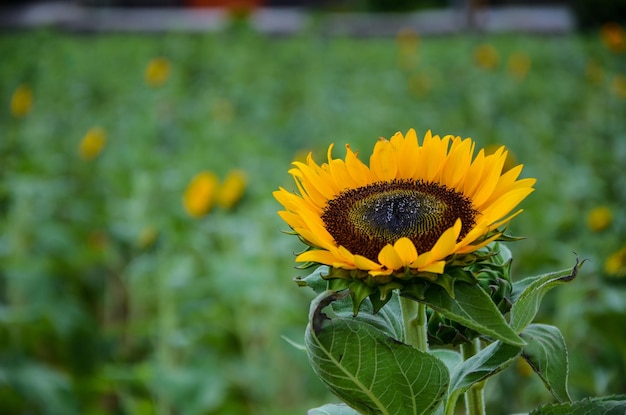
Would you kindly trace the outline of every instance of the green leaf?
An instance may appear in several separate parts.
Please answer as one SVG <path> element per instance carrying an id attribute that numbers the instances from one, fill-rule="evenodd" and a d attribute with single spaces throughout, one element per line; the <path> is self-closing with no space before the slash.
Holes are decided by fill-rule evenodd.
<path id="1" fill-rule="evenodd" d="M 327 404 L 321 407 L 311 409 L 307 411 L 307 415 L 361 415 L 357 411 L 344 404 Z"/>
<path id="2" fill-rule="evenodd" d="M 471 386 L 488 378 L 498 373 L 503 370 L 516 360 L 522 351 L 521 347 L 511 345 L 498 341 L 496 341 L 483 349 L 473 356 L 459 364 L 451 373 L 451 379 L 449 391 L 449 400 L 448 405 L 454 405 L 457 398 L 468 390 Z"/>
<path id="3" fill-rule="evenodd" d="M 519 333 L 532 322 L 537 313 L 542 299 L 546 292 L 558 285 L 571 281 L 576 277 L 579 269 L 585 261 L 580 261 L 576 257 L 576 263 L 572 268 L 532 277 L 526 278 L 513 284 L 511 316 L 511 326 L 515 331 Z"/>
<path id="4" fill-rule="evenodd" d="M 328 289 L 328 281 L 322 277 L 328 275 L 329 270 L 328 266 L 323 265 L 318 267 L 311 273 L 307 276 L 303 278 L 301 277 L 295 277 L 294 280 L 298 286 L 303 287 L 307 286 L 314 290 L 318 294 Z"/>
<path id="5" fill-rule="evenodd" d="M 623 415 L 626 411 L 626 395 L 618 395 L 620 396 L 597 397 L 585 399 L 572 403 L 567 403 L 548 405 L 539 407 L 533 410 L 529 415 Z"/>
<path id="6" fill-rule="evenodd" d="M 553 396 L 560 402 L 572 402 L 567 389 L 568 372 L 569 368 L 568 361 L 568 355 L 564 338 L 558 328 L 550 325 L 538 324 L 530 324 L 520 336 L 528 342 L 523 350 L 522 355 L 528 362 L 544 383 Z"/>
<path id="7" fill-rule="evenodd" d="M 491 298 L 479 285 L 462 282 L 457 282 L 454 288 L 455 298 L 451 298 L 444 288 L 432 284 L 426 291 L 423 298 L 417 298 L 442 315 L 482 334 L 512 345 L 523 346 L 524 342 L 511 328 Z"/>
<path id="8" fill-rule="evenodd" d="M 460 353 L 453 350 L 447 349 L 434 349 L 429 352 L 441 360 L 447 367 L 449 372 L 451 373 L 456 370 L 457 367 L 463 362 L 463 358 Z"/>
<path id="9" fill-rule="evenodd" d="M 371 319 L 364 319 L 361 311 L 357 317 L 347 317 L 337 316 L 331 320 L 322 310 L 331 303 L 340 299 L 344 294 L 328 291 L 320 295 L 312 302 L 305 337 L 305 342 L 312 367 L 318 376 L 328 388 L 345 402 L 365 415 L 383 415 L 432 414 L 440 403 L 448 389 L 449 375 L 445 365 L 436 357 L 400 342 L 389 336 L 393 329 L 383 330 L 377 325 L 371 324 Z"/>

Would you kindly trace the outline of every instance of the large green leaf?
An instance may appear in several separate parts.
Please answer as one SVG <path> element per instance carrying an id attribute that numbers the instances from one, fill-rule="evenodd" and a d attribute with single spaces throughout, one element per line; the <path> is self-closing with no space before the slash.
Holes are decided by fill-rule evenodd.
<path id="1" fill-rule="evenodd" d="M 533 321 L 545 293 L 556 286 L 573 280 L 576 276 L 580 267 L 584 262 L 577 259 L 575 265 L 571 268 L 541 275 L 526 278 L 513 284 L 512 300 L 513 304 L 511 311 L 511 327 L 518 333 L 520 332 Z"/>
<path id="2" fill-rule="evenodd" d="M 572 403 L 557 404 L 542 406 L 532 411 L 529 415 L 622 415 L 626 413 L 626 395 L 619 396 L 597 397 L 586 399 Z"/>
<path id="3" fill-rule="evenodd" d="M 457 282 L 454 286 L 454 298 L 452 298 L 444 288 L 433 284 L 424 292 L 423 297 L 416 299 L 426 304 L 442 315 L 482 334 L 515 346 L 523 346 L 524 342 L 511 328 L 491 298 L 479 285 L 462 282 Z"/>
<path id="4" fill-rule="evenodd" d="M 361 415 L 357 411 L 344 404 L 327 404 L 320 407 L 311 409 L 307 411 L 307 415 Z"/>
<path id="5" fill-rule="evenodd" d="M 356 317 L 335 316 L 332 320 L 322 310 L 335 300 L 340 299 L 341 295 L 331 290 L 319 295 L 312 303 L 305 338 L 305 342 L 312 367 L 318 376 L 328 388 L 350 406 L 367 415 L 387 415 L 432 414 L 445 396 L 449 380 L 448 370 L 442 362 L 434 356 L 400 342 L 390 336 L 394 329 L 385 330 L 363 318 L 361 313 Z"/>
<path id="6" fill-rule="evenodd" d="M 454 405 L 459 396 L 466 392 L 471 386 L 488 378 L 500 372 L 510 365 L 520 354 L 522 350 L 521 347 L 511 345 L 498 341 L 496 341 L 483 349 L 470 358 L 457 365 L 451 372 L 451 380 L 449 390 L 449 396 L 448 405 Z"/>
<path id="7" fill-rule="evenodd" d="M 521 336 L 527 343 L 523 350 L 522 355 L 529 363 L 533 369 L 540 377 L 555 398 L 560 402 L 571 402 L 567 387 L 568 373 L 569 368 L 568 361 L 568 355 L 564 339 L 559 329 L 555 326 L 540 324 L 530 324 L 524 331 Z"/>

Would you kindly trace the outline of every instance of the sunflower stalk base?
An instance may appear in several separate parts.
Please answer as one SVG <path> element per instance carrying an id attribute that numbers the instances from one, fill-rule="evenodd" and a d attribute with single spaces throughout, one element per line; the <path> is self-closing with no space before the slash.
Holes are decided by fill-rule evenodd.
<path id="1" fill-rule="evenodd" d="M 426 312 L 426 306 L 421 303 L 405 297 L 399 297 L 400 304 L 403 321 L 406 343 L 421 351 L 428 352 L 427 330 L 428 326 L 428 322 Z"/>
<path id="2" fill-rule="evenodd" d="M 484 397 L 484 389 L 487 381 L 486 379 L 473 385 L 465 394 L 465 403 L 467 415 L 486 415 Z M 466 360 L 476 355 L 480 350 L 480 339 L 476 339 L 473 341 L 461 345 L 461 351 L 463 359 Z"/>

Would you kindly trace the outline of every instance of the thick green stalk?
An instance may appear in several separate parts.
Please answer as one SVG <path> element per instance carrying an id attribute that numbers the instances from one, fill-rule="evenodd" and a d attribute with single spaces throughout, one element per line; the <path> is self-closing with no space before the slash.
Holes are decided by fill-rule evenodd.
<path id="1" fill-rule="evenodd" d="M 405 332 L 406 342 L 421 351 L 428 352 L 427 331 L 427 323 L 426 308 L 424 304 L 418 302 L 404 297 L 400 297 L 400 302 Z"/>
<path id="2" fill-rule="evenodd" d="M 465 402 L 467 415 L 485 415 L 484 390 L 486 380 L 483 381 L 475 384 L 465 393 Z M 472 342 L 461 345 L 461 350 L 464 360 L 466 360 L 473 356 L 480 351 L 480 340 L 477 338 Z"/>

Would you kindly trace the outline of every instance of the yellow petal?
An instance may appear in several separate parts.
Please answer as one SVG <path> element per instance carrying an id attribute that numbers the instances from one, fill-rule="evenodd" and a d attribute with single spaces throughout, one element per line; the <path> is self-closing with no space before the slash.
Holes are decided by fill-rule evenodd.
<path id="1" fill-rule="evenodd" d="M 459 136 L 453 140 L 453 143 L 444 167 L 445 171 L 441 181 L 450 188 L 454 188 L 458 185 L 462 178 L 467 175 L 467 171 L 470 165 L 472 156 L 472 140 L 470 139 L 461 140 Z"/>
<path id="2" fill-rule="evenodd" d="M 486 200 L 488 200 L 494 191 L 499 181 L 501 172 L 507 155 L 503 146 L 497 152 L 486 157 L 485 164 L 488 168 L 484 178 L 481 182 L 472 199 L 475 206 L 480 208 Z"/>
<path id="3" fill-rule="evenodd" d="M 461 220 L 457 219 L 454 226 L 444 231 L 438 240 L 430 251 L 433 258 L 437 260 L 445 258 L 453 252 L 462 228 Z"/>
<path id="4" fill-rule="evenodd" d="M 291 228 L 298 228 L 303 227 L 304 224 L 300 215 L 295 214 L 291 212 L 285 211 L 279 211 L 278 214 Z"/>
<path id="5" fill-rule="evenodd" d="M 317 165 L 309 165 L 299 162 L 292 163 L 301 171 L 303 184 L 307 190 L 307 192 L 312 188 L 316 189 L 322 196 L 328 200 L 333 198 L 339 191 L 331 176 Z"/>
<path id="6" fill-rule="evenodd" d="M 480 150 L 477 156 L 473 162 L 472 162 L 464 179 L 463 192 L 466 196 L 472 198 L 483 177 L 483 173 L 485 168 L 485 154 L 483 150 Z"/>
<path id="7" fill-rule="evenodd" d="M 483 214 L 487 221 L 492 223 L 504 217 L 527 196 L 535 190 L 532 188 L 522 188 L 509 192 L 502 196 L 490 206 L 484 210 Z"/>
<path id="8" fill-rule="evenodd" d="M 438 182 L 440 173 L 445 161 L 449 143 L 451 136 L 447 136 L 442 139 L 437 136 L 433 136 L 430 140 L 425 140 L 422 150 L 422 153 L 429 156 L 424 161 L 426 164 L 426 169 L 424 179 L 428 181 Z"/>
<path id="9" fill-rule="evenodd" d="M 500 237 L 501 235 L 499 232 L 491 237 L 477 244 L 473 244 L 467 245 L 456 250 L 457 253 L 462 254 L 470 253 L 482 248 L 488 245 Z"/>
<path id="10" fill-rule="evenodd" d="M 399 257 L 401 258 L 403 265 L 407 265 L 413 262 L 417 259 L 418 255 L 415 246 L 411 240 L 405 237 L 403 237 L 394 243 L 394 248 Z"/>
<path id="11" fill-rule="evenodd" d="M 367 258 L 360 255 L 354 255 L 354 262 L 357 269 L 365 270 L 369 271 L 382 269 L 381 265 Z"/>
<path id="12" fill-rule="evenodd" d="M 348 171 L 355 182 L 360 186 L 366 185 L 372 181 L 372 175 L 370 170 L 357 156 L 351 149 L 350 145 L 346 145 L 346 156 L 345 160 Z"/>
<path id="13" fill-rule="evenodd" d="M 439 274 L 443 274 L 446 262 L 447 261 L 437 261 L 432 263 L 431 263 L 419 269 L 419 271 L 428 272 Z"/>
<path id="14" fill-rule="evenodd" d="M 379 253 L 378 258 L 379 263 L 386 267 L 387 269 L 396 270 L 402 268 L 404 264 L 401 258 L 396 252 L 394 248 L 391 244 L 387 244 Z"/>
<path id="15" fill-rule="evenodd" d="M 417 170 L 417 166 L 420 149 L 415 131 L 412 129 L 407 132 L 406 136 L 398 150 L 397 154 L 398 168 L 397 178 L 402 179 L 409 179 L 416 178 L 415 174 Z"/>
<path id="16" fill-rule="evenodd" d="M 376 144 L 372 155 L 370 159 L 370 167 L 372 172 L 379 181 L 390 181 L 395 179 L 397 174 L 397 161 L 395 153 L 391 144 L 386 140 L 380 139 Z"/>
<path id="17" fill-rule="evenodd" d="M 299 254 L 296 258 L 296 262 L 312 262 L 331 266 L 337 262 L 337 257 L 332 253 L 330 251 L 318 249 L 312 249 Z"/>

